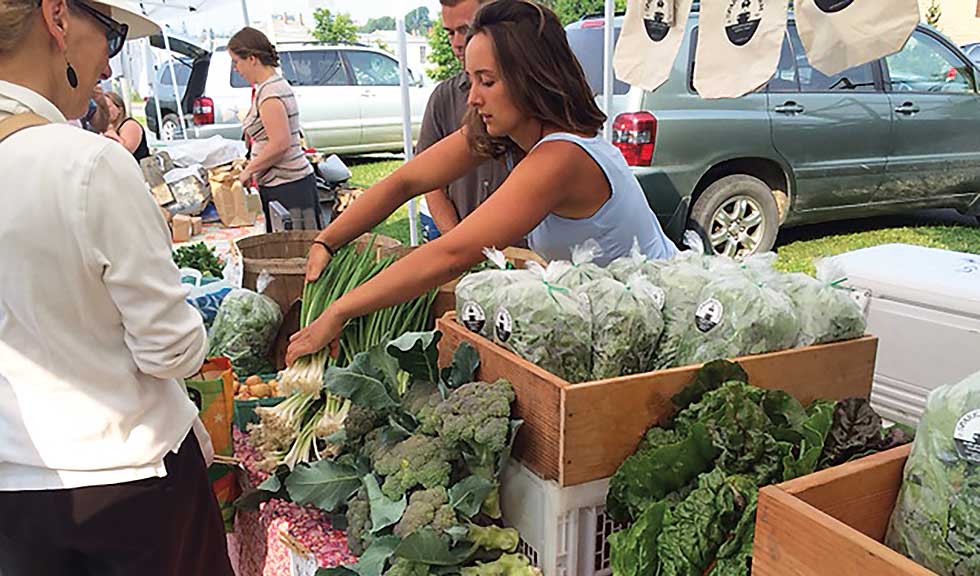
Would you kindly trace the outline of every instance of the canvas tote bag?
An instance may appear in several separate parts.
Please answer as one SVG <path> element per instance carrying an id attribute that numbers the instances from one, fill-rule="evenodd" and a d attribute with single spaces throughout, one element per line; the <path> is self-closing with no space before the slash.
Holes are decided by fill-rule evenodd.
<path id="1" fill-rule="evenodd" d="M 651 91 L 655 90 L 667 80 L 685 35 L 685 31 L 693 0 L 629 0 L 623 26 L 614 55 L 614 68 L 617 78 L 632 85 Z"/>

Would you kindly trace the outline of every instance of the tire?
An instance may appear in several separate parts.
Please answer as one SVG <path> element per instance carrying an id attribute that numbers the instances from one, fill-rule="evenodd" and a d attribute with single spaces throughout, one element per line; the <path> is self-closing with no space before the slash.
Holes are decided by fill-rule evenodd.
<path id="1" fill-rule="evenodd" d="M 161 141 L 169 142 L 174 140 L 180 135 L 181 131 L 180 119 L 175 113 L 169 113 L 163 116 L 161 125 L 158 130 L 158 136 Z"/>
<path id="2" fill-rule="evenodd" d="M 760 179 L 747 175 L 738 174 L 724 177 L 708 186 L 694 204 L 691 214 L 691 219 L 705 243 L 706 252 L 742 259 L 753 254 L 767 252 L 774 246 L 778 232 L 779 222 L 778 208 L 770 187 Z"/>

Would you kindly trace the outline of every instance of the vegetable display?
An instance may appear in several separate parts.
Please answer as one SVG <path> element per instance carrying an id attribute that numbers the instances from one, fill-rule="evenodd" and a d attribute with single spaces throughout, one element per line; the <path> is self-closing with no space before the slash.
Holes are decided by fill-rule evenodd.
<path id="1" fill-rule="evenodd" d="M 264 295 L 245 289 L 237 289 L 230 292 L 223 300 L 209 334 L 209 357 L 225 356 L 230 359 L 236 376 L 241 379 L 253 374 L 269 372 L 271 368 L 269 352 L 282 321 L 282 314 L 278 304 Z"/>
<path id="2" fill-rule="evenodd" d="M 706 364 L 688 387 L 672 399 L 679 411 L 669 426 L 650 428 L 635 453 L 626 460 L 611 479 L 606 507 L 611 517 L 629 526 L 610 537 L 612 572 L 618 576 L 669 574 L 676 576 L 748 576 L 750 572 L 758 487 L 808 474 L 837 460 L 827 457 L 833 439 L 855 432 L 855 421 L 846 415 L 870 410 L 866 399 L 853 399 L 836 404 L 818 399 L 806 408 L 785 392 L 752 387 L 740 366 L 723 360 Z M 846 452 L 856 457 L 909 439 L 897 434 L 883 434 L 880 419 L 861 419 L 862 445 Z"/>
<path id="3" fill-rule="evenodd" d="M 518 273 L 508 268 L 509 264 L 502 252 L 486 249 L 484 253 L 487 257 L 485 268 L 467 275 L 460 279 L 455 289 L 457 318 L 470 330 L 480 334 L 489 339 L 493 338 L 494 325 L 498 304 L 498 292 L 501 287 L 533 279 L 529 273 Z"/>
<path id="4" fill-rule="evenodd" d="M 980 441 L 980 372 L 957 384 L 936 389 L 930 394 L 925 411 L 920 421 L 915 442 L 904 471 L 904 479 L 886 539 L 887 545 L 941 576 L 966 576 L 980 573 Z"/>
<path id="5" fill-rule="evenodd" d="M 817 279 L 801 273 L 780 275 L 775 278 L 774 285 L 783 291 L 791 300 L 798 313 L 800 322 L 800 330 L 796 346 L 801 347 L 838 341 L 859 337 L 865 333 L 866 321 L 862 310 L 851 298 L 849 292 L 835 287 L 844 280 L 841 276 L 834 277 L 825 261 L 816 262 Z"/>
<path id="6" fill-rule="evenodd" d="M 173 253 L 174 261 L 178 268 L 190 268 L 200 271 L 202 275 L 217 278 L 223 277 L 223 264 L 212 249 L 202 242 L 190 245 L 178 247 Z"/>

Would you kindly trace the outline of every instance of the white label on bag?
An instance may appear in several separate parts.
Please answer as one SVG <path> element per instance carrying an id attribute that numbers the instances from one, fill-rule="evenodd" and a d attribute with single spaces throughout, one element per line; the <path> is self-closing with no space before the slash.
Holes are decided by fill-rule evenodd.
<path id="1" fill-rule="evenodd" d="M 473 332 L 482 333 L 486 324 L 486 314 L 482 307 L 475 302 L 469 301 L 463 304 L 461 323 L 468 329 Z"/>
<path id="2" fill-rule="evenodd" d="M 954 429 L 954 438 L 956 446 L 961 458 L 976 463 L 980 463 L 980 410 L 973 410 L 962 417 L 957 423 Z"/>
<path id="3" fill-rule="evenodd" d="M 298 554 L 291 549 L 287 547 L 290 559 L 290 576 L 314 576 L 319 568 L 317 559 L 312 556 L 302 555 Z"/>
<path id="4" fill-rule="evenodd" d="M 721 302 L 714 298 L 710 298 L 701 304 L 697 310 L 695 317 L 696 327 L 703 333 L 708 333 L 720 324 L 723 318 L 724 312 L 724 308 Z"/>
<path id="5" fill-rule="evenodd" d="M 500 342 L 505 343 L 509 340 L 513 333 L 513 320 L 511 314 L 505 309 L 501 308 L 497 314 L 495 322 L 495 333 L 496 337 Z"/>
<path id="6" fill-rule="evenodd" d="M 762 11 L 766 0 L 730 0 L 725 17 L 725 26 L 726 34 L 730 42 L 737 46 L 744 46 L 754 37 L 762 21 Z"/>
<path id="7" fill-rule="evenodd" d="M 843 10 L 852 4 L 854 0 L 815 0 L 816 6 L 822 11 L 826 13 L 835 13 Z"/>

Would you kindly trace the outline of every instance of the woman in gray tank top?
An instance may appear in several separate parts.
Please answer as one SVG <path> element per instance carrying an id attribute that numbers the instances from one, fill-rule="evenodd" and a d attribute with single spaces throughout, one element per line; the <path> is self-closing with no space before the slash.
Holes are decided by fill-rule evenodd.
<path id="1" fill-rule="evenodd" d="M 671 258 L 677 249 L 665 235 L 619 150 L 597 135 L 607 118 L 597 107 L 581 66 L 569 47 L 563 27 L 553 11 L 525 0 L 498 0 L 483 6 L 475 17 L 466 49 L 465 67 L 471 82 L 468 113 L 463 128 L 432 146 L 371 189 L 321 233 L 311 249 L 307 265 L 307 280 L 317 279 L 335 251 L 379 223 L 409 199 L 453 182 L 489 157 L 502 161 L 511 156 L 521 157 L 508 178 L 484 204 L 443 237 L 412 252 L 367 283 L 336 301 L 312 324 L 292 337 L 286 362 L 335 344 L 339 333 L 350 319 L 412 299 L 458 276 L 483 259 L 483 247 L 509 247 L 527 235 L 531 248 L 547 259 L 568 259 L 572 248 L 592 238 L 602 247 L 601 264 L 628 254 L 635 240 L 648 258 Z"/>

